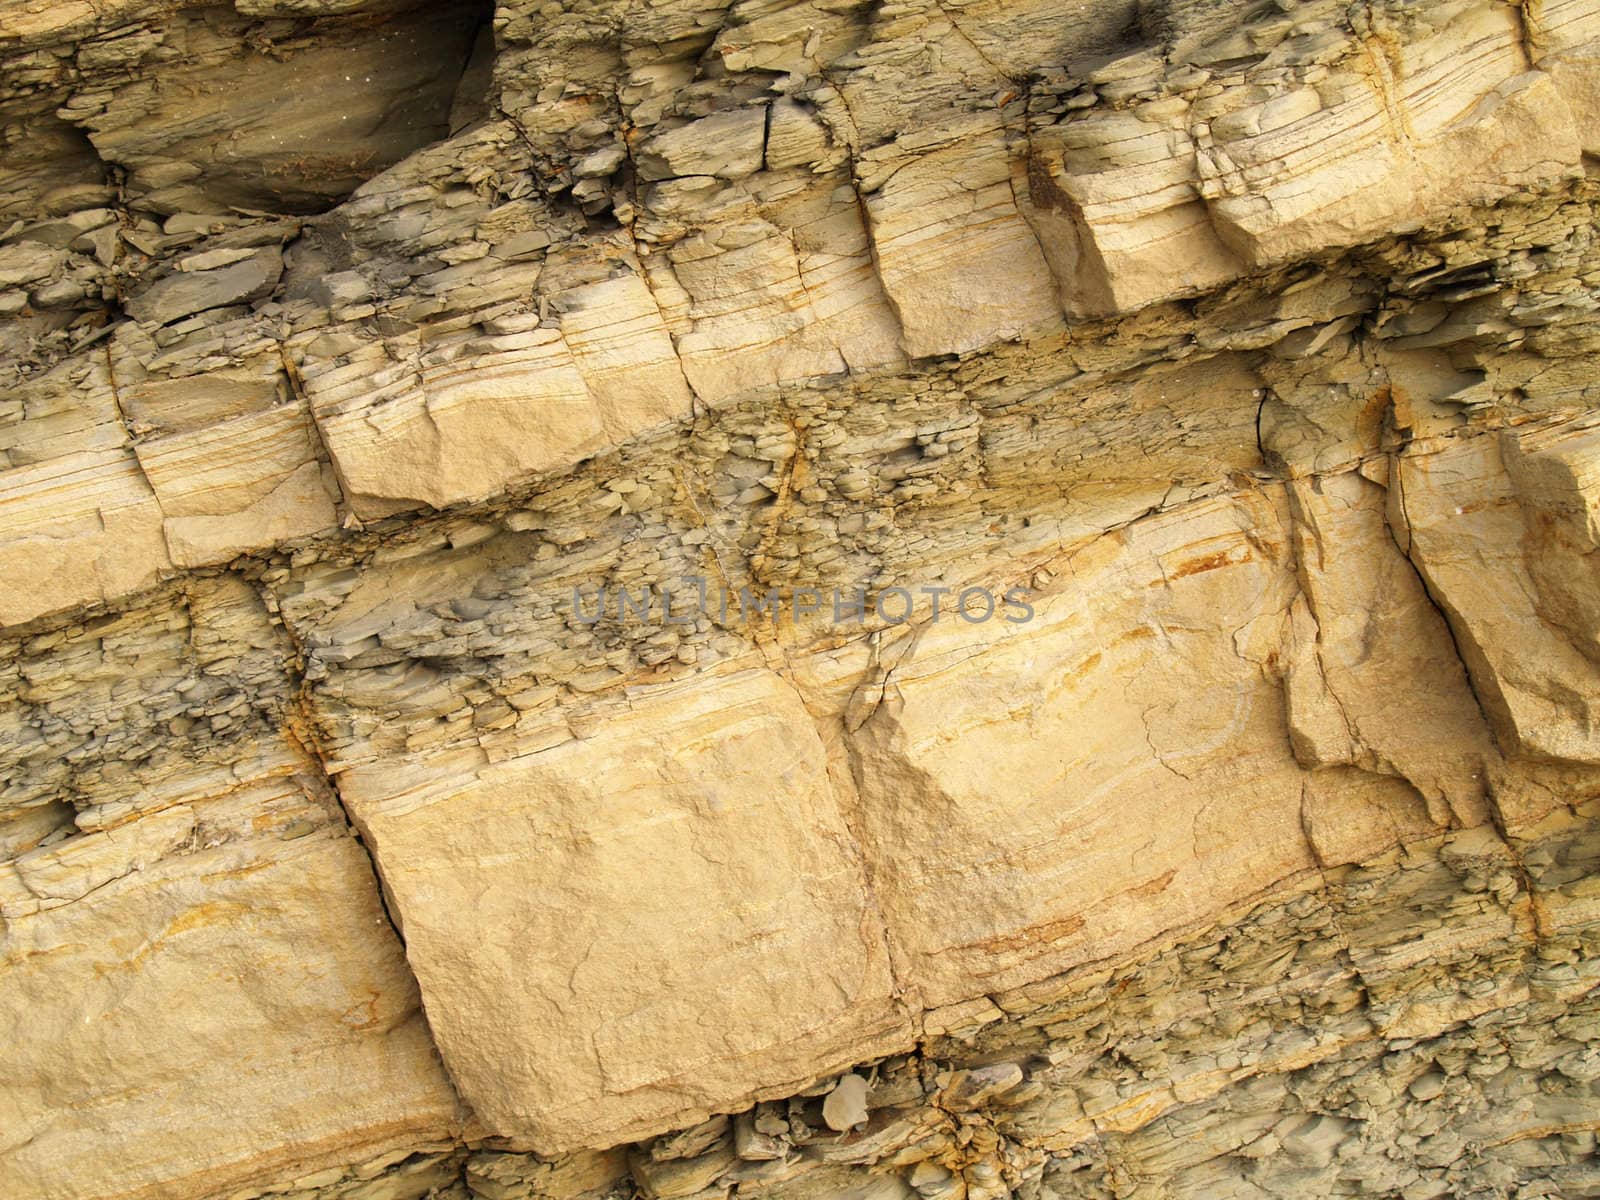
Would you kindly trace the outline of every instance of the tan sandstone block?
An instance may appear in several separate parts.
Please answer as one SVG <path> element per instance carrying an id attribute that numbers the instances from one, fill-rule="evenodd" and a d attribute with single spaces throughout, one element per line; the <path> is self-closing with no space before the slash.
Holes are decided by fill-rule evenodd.
<path id="1" fill-rule="evenodd" d="M 1600 688 L 1595 664 L 1600 655 L 1600 592 L 1596 588 L 1594 504 L 1600 492 L 1600 434 L 1591 417 L 1585 416 L 1547 427 L 1509 432 L 1498 438 L 1440 439 L 1415 443 L 1399 460 L 1399 523 L 1409 530 L 1411 553 L 1449 617 L 1476 690 L 1504 746 L 1532 756 L 1591 763 L 1600 761 Z"/>
<path id="2" fill-rule="evenodd" d="M 742 1106 L 906 1040 L 910 1025 L 894 1002 L 883 930 L 869 905 L 864 877 L 826 771 L 825 750 L 797 693 L 767 671 L 753 671 L 644 693 L 591 735 L 406 793 L 407 772 L 382 765 L 349 772 L 341 789 L 370 842 L 398 912 L 430 1021 L 453 1079 L 488 1128 L 551 1152 L 613 1144 Z"/>
<path id="3" fill-rule="evenodd" d="M 642 276 L 632 273 L 558 293 L 561 332 L 579 370 L 597 403 L 604 432 L 609 440 L 617 444 L 647 429 L 689 414 L 693 399 L 659 309 Z"/>
<path id="4" fill-rule="evenodd" d="M 167 517 L 164 528 L 174 564 L 191 567 L 225 562 L 236 555 L 332 528 L 337 518 L 333 497 L 324 483 L 306 413 L 299 405 L 285 405 L 188 432 L 136 444 L 135 451 Z"/>
<path id="5" fill-rule="evenodd" d="M 1524 7 L 1523 18 L 1528 28 L 1539 65 L 1543 67 L 1549 54 L 1563 52 L 1578 46 L 1600 42 L 1600 11 L 1591 0 L 1543 0 Z"/>
<path id="6" fill-rule="evenodd" d="M 927 1005 L 941 1005 L 1029 982 L 1124 950 L 1313 866 L 1300 823 L 1302 775 L 1289 750 L 1281 692 L 1271 669 L 1294 588 L 1279 503 L 1259 497 L 1203 502 L 1096 542 L 1062 572 L 1070 583 L 1039 599 L 1032 624 L 940 622 L 895 669 L 883 703 L 854 737 L 868 852 L 893 936 Z"/>
<path id="7" fill-rule="evenodd" d="M 1442 615 L 1433 606 L 1414 568 L 1398 550 L 1386 524 L 1386 490 L 1355 472 L 1289 484 L 1295 514 L 1296 554 L 1309 629 L 1297 622 L 1287 682 L 1290 736 L 1300 762 L 1309 768 L 1353 766 L 1417 789 L 1409 833 L 1435 832 L 1457 822 L 1476 826 L 1488 820 L 1485 795 L 1494 746 Z"/>
<path id="8" fill-rule="evenodd" d="M 0 1029 L 5 1030 L 6 1068 L 0 1076 L 0 1194 L 39 1200 L 126 1200 L 205 1195 L 448 1136 L 457 1119 L 454 1098 L 433 1051 L 417 999 L 363 850 L 288 780 L 268 781 L 29 853 L 0 869 Z"/>
<path id="9" fill-rule="evenodd" d="M 1211 102 L 1218 111 L 1209 128 L 1216 142 L 1200 156 L 1205 193 L 1223 239 L 1251 264 L 1278 262 L 1334 246 L 1352 245 L 1470 201 L 1491 199 L 1551 179 L 1580 162 L 1581 150 L 1571 110 L 1547 75 L 1529 71 L 1519 37 L 1518 18 L 1508 6 L 1481 4 L 1461 13 L 1437 34 L 1400 47 L 1375 36 L 1360 43 L 1318 91 L 1328 103 L 1279 127 L 1272 122 L 1274 94 L 1243 110 L 1226 98 Z"/>
<path id="10" fill-rule="evenodd" d="M 871 247 L 853 188 L 838 174 L 803 183 L 773 184 L 779 196 L 760 208 L 742 209 L 746 219 L 726 217 L 676 244 L 669 253 L 670 267 L 658 261 L 651 269 L 656 290 L 677 295 L 683 327 L 676 340 L 686 376 L 703 402 L 717 404 L 750 390 L 802 378 L 864 370 L 902 361 L 899 326 L 873 264 Z"/>
<path id="11" fill-rule="evenodd" d="M 1096 314 L 1128 311 L 1160 300 L 1213 287 L 1243 274 L 1246 264 L 1223 243 L 1200 196 L 1194 143 L 1186 129 L 1173 127 L 1151 107 L 1142 117 L 1139 111 L 1108 113 L 1048 130 L 1032 142 L 1027 174 L 1030 203 L 1023 211 L 1038 234 L 1043 249 L 1062 285 L 1062 300 L 1070 312 Z"/>
<path id="12" fill-rule="evenodd" d="M 799 185 L 773 185 L 780 196 L 740 223 L 723 221 L 684 240 L 670 251 L 671 267 L 653 266 L 652 277 L 680 296 L 685 326 L 676 343 L 685 374 L 702 400 L 713 405 L 754 388 L 812 376 L 864 370 L 902 361 L 899 327 L 872 260 L 871 247 L 854 191 L 840 175 L 832 175 Z"/>
<path id="13" fill-rule="evenodd" d="M 121 448 L 77 453 L 0 474 L 0 625 L 16 624 L 81 605 L 115 598 L 153 584 L 171 565 L 162 532 L 162 510 L 132 455 Z"/>
<path id="14" fill-rule="evenodd" d="M 575 462 L 604 445 L 601 417 L 559 331 L 540 329 L 509 339 L 496 353 L 418 369 L 412 389 L 380 405 L 357 408 L 320 418 L 324 436 L 348 494 L 362 511 L 363 501 L 420 502 L 439 507 L 490 496 L 522 474 Z"/>
<path id="15" fill-rule="evenodd" d="M 959 353 L 1061 324 L 1062 313 L 1055 282 L 1033 232 L 1016 205 L 1004 139 L 997 131 L 979 131 L 945 148 L 932 151 L 894 171 L 882 188 L 866 198 L 882 284 L 901 321 L 905 353 L 911 357 Z"/>
<path id="16" fill-rule="evenodd" d="M 237 513 L 169 518 L 164 527 L 168 548 L 175 564 L 183 567 L 225 563 L 237 555 L 274 546 L 332 528 L 338 516 L 330 492 L 329 472 L 318 462 L 307 462 L 272 488 L 265 496 Z"/>
<path id="17" fill-rule="evenodd" d="M 333 337 L 307 347 L 306 388 L 347 498 L 360 516 L 380 516 L 420 504 L 442 507 L 485 498 L 532 473 L 565 467 L 689 412 L 690 397 L 658 308 L 641 279 L 625 276 L 566 290 L 560 328 L 544 325 L 436 349 L 414 332 L 381 341 L 351 332 L 352 347 Z M 324 343 L 333 343 L 338 355 L 322 362 Z"/>

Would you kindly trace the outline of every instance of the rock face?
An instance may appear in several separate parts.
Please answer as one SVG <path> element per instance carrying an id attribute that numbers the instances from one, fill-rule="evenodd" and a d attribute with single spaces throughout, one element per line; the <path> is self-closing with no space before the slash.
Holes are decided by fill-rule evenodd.
<path id="1" fill-rule="evenodd" d="M 488 4 L 399 0 L 0 0 L 0 1195 L 35 1200 L 933 1200 L 1600 1195 L 1600 242 L 1600 0 L 1323 0 Z"/>

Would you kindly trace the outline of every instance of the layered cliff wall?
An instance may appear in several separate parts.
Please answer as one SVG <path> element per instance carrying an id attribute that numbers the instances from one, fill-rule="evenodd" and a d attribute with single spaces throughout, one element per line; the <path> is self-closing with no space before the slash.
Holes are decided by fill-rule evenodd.
<path id="1" fill-rule="evenodd" d="M 26 1200 L 832 1200 L 1600 1196 L 1600 522 L 1600 0 L 1377 2 L 682 0 L 414 4 L 401 0 L 0 0 L 0 1195 Z"/>

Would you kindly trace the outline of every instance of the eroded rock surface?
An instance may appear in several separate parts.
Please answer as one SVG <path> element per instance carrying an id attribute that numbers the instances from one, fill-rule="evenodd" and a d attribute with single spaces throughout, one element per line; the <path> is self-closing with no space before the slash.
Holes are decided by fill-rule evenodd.
<path id="1" fill-rule="evenodd" d="M 418 4 L 397 0 L 0 2 L 0 1195 L 57 1200 L 680 1200 L 1068 1200 L 1073 1197 L 1576 1196 L 1598 1194 L 1600 675 L 1600 318 L 1600 5 L 1594 1 L 897 3 Z"/>

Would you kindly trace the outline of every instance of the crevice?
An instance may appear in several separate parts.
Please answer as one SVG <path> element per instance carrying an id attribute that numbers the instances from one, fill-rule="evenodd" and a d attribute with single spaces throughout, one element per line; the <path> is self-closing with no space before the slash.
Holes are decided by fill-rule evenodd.
<path id="1" fill-rule="evenodd" d="M 308 433 L 315 447 L 317 461 L 326 464 L 333 473 L 339 494 L 335 499 L 339 527 L 343 529 L 359 529 L 361 524 L 351 505 L 351 492 L 340 465 L 327 438 L 303 375 L 284 341 L 279 340 L 278 351 L 284 375 L 292 397 L 303 412 Z"/>
<path id="2" fill-rule="evenodd" d="M 365 854 L 377 888 L 380 905 L 401 949 L 406 945 L 401 924 L 392 906 L 392 899 L 359 823 L 344 800 L 335 773 L 330 767 L 327 753 L 321 738 L 311 683 L 307 672 L 308 652 L 298 632 L 269 588 L 258 581 L 247 580 L 262 602 L 274 626 L 281 632 L 288 649 L 282 661 L 290 687 L 289 709 L 284 713 L 281 728 L 287 739 L 318 772 L 318 782 L 337 805 L 349 833 Z"/>
<path id="3" fill-rule="evenodd" d="M 1455 660 L 1460 664 L 1468 693 L 1472 698 L 1491 744 L 1503 757 L 1506 750 L 1500 745 L 1498 732 L 1478 691 L 1479 686 L 1464 652 L 1454 624 L 1442 598 L 1438 596 L 1426 573 L 1413 557 L 1414 538 L 1411 532 L 1413 528 L 1406 506 L 1402 462 L 1403 454 L 1391 454 L 1389 483 L 1406 527 L 1407 543 L 1403 545 L 1389 515 L 1385 513 L 1384 527 L 1396 549 L 1415 577 L 1422 594 L 1439 618 L 1449 640 Z"/>
<path id="4" fill-rule="evenodd" d="M 103 350 L 109 390 L 115 412 L 126 436 L 130 454 L 135 445 L 141 440 L 138 429 L 126 410 L 122 398 L 116 370 L 114 348 L 108 344 Z M 134 460 L 138 462 L 137 454 L 133 454 Z M 141 476 L 144 468 L 140 463 Z"/>
<path id="5" fill-rule="evenodd" d="M 967 31 L 955 18 L 942 2 L 936 1 L 935 6 L 951 28 L 955 31 L 985 65 L 986 65 L 1001 79 L 1011 83 L 1017 82 L 1009 71 L 991 59 L 987 55 Z"/>
<path id="6" fill-rule="evenodd" d="M 882 886 L 872 852 L 874 841 L 868 834 L 861 785 L 863 773 L 857 743 L 832 716 L 815 712 L 800 681 L 787 671 L 778 672 L 812 718 L 824 751 L 824 769 L 829 778 L 830 790 L 845 828 L 851 855 L 859 866 L 863 891 L 863 919 L 871 918 L 881 938 L 890 979 L 890 999 L 898 1006 L 905 1004 L 904 1015 L 913 1022 L 915 985 L 908 965 L 909 957 L 894 933 L 888 911 L 881 898 Z M 846 776 L 842 780 L 834 778 L 837 770 Z M 913 1036 L 920 1036 L 920 1028 L 913 1028 Z M 830 742 L 839 749 L 830 753 Z"/>
<path id="7" fill-rule="evenodd" d="M 468 52 L 462 67 L 452 101 L 447 129 L 449 136 L 455 136 L 475 124 L 492 116 L 494 109 L 494 70 L 498 52 L 494 24 L 494 0 L 476 0 L 476 25 L 467 40 Z"/>
<path id="8" fill-rule="evenodd" d="M 1260 391 L 1260 397 L 1257 405 L 1254 426 L 1256 445 L 1258 456 L 1263 468 L 1268 467 L 1270 462 L 1264 439 L 1263 429 L 1265 408 L 1270 399 L 1276 398 L 1272 387 L 1263 387 Z"/>
<path id="9" fill-rule="evenodd" d="M 466 1118 L 472 1113 L 443 1056 L 429 1018 L 422 985 L 411 966 L 399 908 L 378 865 L 377 857 L 364 826 L 346 803 L 321 738 L 311 683 L 306 668 L 308 657 L 305 643 L 269 588 L 258 580 L 245 580 L 260 598 L 274 627 L 280 630 L 287 651 L 281 663 L 291 686 L 288 711 L 283 714 L 281 729 L 286 739 L 317 772 L 316 782 L 341 813 L 346 831 L 367 862 L 380 912 L 394 937 L 399 956 L 416 988 L 419 1001 L 417 1012 L 440 1067 L 440 1075 L 453 1092 L 459 1112 Z"/>
<path id="10" fill-rule="evenodd" d="M 772 586 L 766 575 L 766 569 L 771 559 L 771 550 L 777 540 L 789 511 L 801 474 L 808 464 L 805 445 L 806 431 L 791 418 L 787 425 L 794 440 L 794 447 L 779 478 L 779 490 L 770 503 L 765 529 L 748 559 L 748 570 L 753 584 Z"/>
<path id="11" fill-rule="evenodd" d="M 1533 70 L 1543 56 L 1539 43 L 1542 32 L 1539 19 L 1539 8 L 1546 0 L 1507 0 L 1512 14 L 1518 46 L 1523 59 L 1523 70 Z"/>

